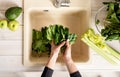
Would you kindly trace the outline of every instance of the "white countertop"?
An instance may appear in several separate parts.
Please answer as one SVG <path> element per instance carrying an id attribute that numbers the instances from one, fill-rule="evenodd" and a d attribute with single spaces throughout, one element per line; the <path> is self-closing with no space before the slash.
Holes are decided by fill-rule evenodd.
<path id="1" fill-rule="evenodd" d="M 39 71 L 43 70 L 43 66 L 39 67 L 24 67 L 22 63 L 22 59 L 23 55 L 22 53 L 23 43 L 23 26 L 20 26 L 19 30 L 18 30 L 15 32 L 11 32 L 10 30 L 6 29 L 5 30 L 1 29 L 0 30 L 0 71 L 11 71 L 15 72 L 19 71 L 17 72 L 26 71 Z M 120 71 L 120 66 L 115 66 L 108 63 L 105 59 L 98 55 L 92 50 L 89 52 L 92 54 L 91 58 L 92 56 L 90 63 L 88 64 L 81 64 L 76 66 L 80 69 L 78 70 L 110 70 L 108 69 L 113 70 Z M 7 8 L 15 5 L 16 4 L 23 7 L 23 0 L 0 0 L 0 12 L 3 13 L 4 13 Z M 94 17 L 97 10 L 102 6 L 102 2 L 105 1 L 112 1 L 110 0 L 91 0 L 92 6 L 92 15 L 91 20 L 92 18 L 92 24 L 90 24 L 94 27 L 92 28 L 95 28 L 94 23 Z M 56 70 L 65 70 L 67 69 L 63 66 L 59 67 L 55 67 Z M 22 15 L 17 19 L 20 23 L 21 21 L 21 25 L 23 25 L 22 19 Z M 4 16 L 1 16 L 1 13 L 0 15 L 0 19 L 4 18 Z"/>
<path id="2" fill-rule="evenodd" d="M 98 71 L 94 72 L 96 71 L 93 72 L 89 71 L 84 71 L 86 72 L 81 72 L 82 77 L 120 77 L 120 73 L 119 72 L 115 72 L 111 71 L 113 72 L 110 71 L 105 72 L 107 71 L 101 71 L 103 72 Z M 40 77 L 42 73 L 43 72 L 15 72 L 17 73 L 13 72 L 15 73 L 0 73 L 0 77 Z M 67 72 L 61 71 L 63 72 L 57 71 L 58 72 L 55 71 L 53 75 L 53 77 L 69 77 L 69 73 Z"/>

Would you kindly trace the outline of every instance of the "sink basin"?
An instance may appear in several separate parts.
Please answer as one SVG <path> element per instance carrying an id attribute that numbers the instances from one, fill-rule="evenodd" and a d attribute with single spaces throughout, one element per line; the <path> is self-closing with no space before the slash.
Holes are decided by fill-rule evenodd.
<path id="1" fill-rule="evenodd" d="M 43 27 L 48 26 L 51 24 L 60 24 L 69 28 L 71 34 L 72 33 L 76 33 L 78 37 L 74 45 L 72 45 L 72 56 L 73 60 L 77 63 L 83 62 L 83 63 L 88 61 L 89 59 L 89 50 L 88 46 L 83 43 L 80 39 L 80 37 L 89 27 L 90 11 L 84 8 L 76 7 L 70 7 L 58 8 L 42 7 L 40 8 L 36 7 L 32 7 L 34 8 L 29 8 L 26 12 L 24 30 L 24 65 L 29 66 L 45 64 L 47 62 L 48 58 L 47 54 L 45 54 L 39 57 L 34 55 L 32 52 L 31 46 L 32 44 L 32 29 L 36 29 L 39 30 Z M 62 63 L 62 58 L 60 53 L 58 60 L 57 59 L 57 63 Z"/>

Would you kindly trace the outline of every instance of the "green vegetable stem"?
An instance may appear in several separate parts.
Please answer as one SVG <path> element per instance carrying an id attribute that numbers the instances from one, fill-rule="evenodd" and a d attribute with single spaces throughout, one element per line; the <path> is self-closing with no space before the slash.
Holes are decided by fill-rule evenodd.
<path id="1" fill-rule="evenodd" d="M 103 37 L 97 34 L 96 35 L 93 29 L 89 29 L 87 32 L 82 35 L 81 40 L 87 44 L 89 46 L 100 55 L 102 56 L 108 61 L 113 64 L 120 64 L 120 53 L 117 51 L 113 49 L 109 46 L 107 45 Z"/>

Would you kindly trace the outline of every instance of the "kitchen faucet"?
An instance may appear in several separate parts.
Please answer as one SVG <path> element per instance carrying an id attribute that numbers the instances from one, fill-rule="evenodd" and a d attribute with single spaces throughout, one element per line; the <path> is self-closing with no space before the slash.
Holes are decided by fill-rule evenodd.
<path id="1" fill-rule="evenodd" d="M 69 7 L 70 5 L 70 0 L 55 0 L 54 3 L 55 1 L 54 5 L 56 8 L 63 7 Z"/>

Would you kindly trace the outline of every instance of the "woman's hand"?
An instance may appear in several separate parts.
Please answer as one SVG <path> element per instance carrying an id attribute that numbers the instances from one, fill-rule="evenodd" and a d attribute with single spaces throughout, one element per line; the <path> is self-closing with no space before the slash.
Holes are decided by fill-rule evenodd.
<path id="1" fill-rule="evenodd" d="M 64 40 L 61 44 L 57 45 L 55 45 L 53 41 L 52 40 L 51 47 L 52 45 L 51 50 L 51 54 L 49 54 L 53 56 L 54 55 L 58 55 L 62 46 L 66 43 L 65 42 Z"/>
<path id="2" fill-rule="evenodd" d="M 48 67 L 52 69 L 53 69 L 54 66 L 58 57 L 58 55 L 62 46 L 65 44 L 65 41 L 60 44 L 56 46 L 52 40 L 51 47 L 51 51 L 49 59 L 46 65 Z"/>
<path id="3" fill-rule="evenodd" d="M 72 59 L 71 54 L 71 46 L 69 42 L 69 40 L 67 40 L 66 43 L 66 48 L 63 54 L 63 58 L 66 65 L 70 74 L 74 73 L 74 72 L 78 71 L 78 70 Z"/>
<path id="4" fill-rule="evenodd" d="M 65 62 L 65 63 L 71 61 L 72 60 L 71 53 L 71 46 L 69 42 L 69 38 L 66 42 L 66 48 L 63 54 L 63 58 Z"/>

